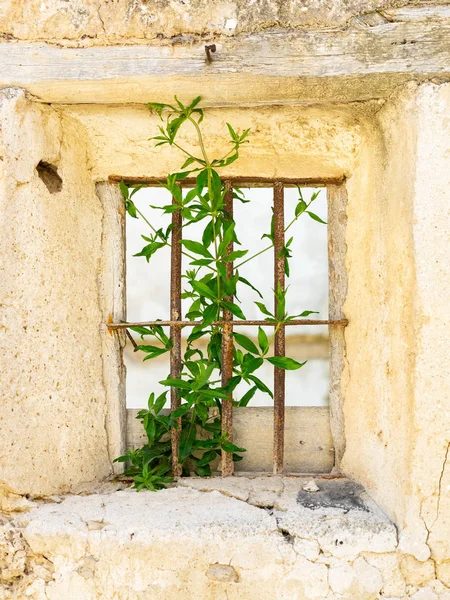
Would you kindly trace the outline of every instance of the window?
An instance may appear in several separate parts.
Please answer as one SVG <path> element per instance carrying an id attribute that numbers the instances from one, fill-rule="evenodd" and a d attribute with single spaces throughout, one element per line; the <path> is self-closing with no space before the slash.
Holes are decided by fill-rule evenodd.
<path id="1" fill-rule="evenodd" d="M 340 307 L 329 307 L 333 319 L 328 318 L 328 273 L 327 246 L 331 247 L 337 232 L 323 225 L 314 227 L 310 220 L 298 219 L 288 234 L 294 238 L 289 285 L 288 303 L 294 303 L 292 310 L 300 309 L 317 310 L 320 314 L 296 320 L 278 332 L 275 345 L 275 355 L 283 355 L 286 347 L 288 355 L 309 360 L 307 368 L 291 372 L 273 367 L 273 375 L 266 372 L 261 377 L 270 386 L 269 376 L 273 377 L 274 399 L 272 409 L 264 396 L 256 396 L 249 407 L 235 409 L 225 400 L 223 419 L 231 437 L 234 417 L 235 442 L 246 446 L 248 451 L 240 466 L 244 470 L 268 470 L 268 455 L 273 454 L 273 472 L 278 473 L 285 471 L 318 472 L 329 471 L 333 463 L 333 447 L 329 433 L 328 392 L 337 383 L 328 381 L 328 326 L 339 337 L 346 322 L 340 315 Z M 183 318 L 187 308 L 181 298 L 181 245 L 172 243 L 172 249 L 164 248 L 149 267 L 130 257 L 141 249 L 140 234 L 146 234 L 138 229 L 146 223 L 129 219 L 127 223 L 127 286 L 128 322 L 150 325 L 170 311 L 170 317 L 163 323 L 169 330 L 174 343 L 170 358 L 170 371 L 174 377 L 179 372 L 184 331 L 193 326 Z M 244 247 L 252 249 L 269 227 L 272 207 L 274 211 L 275 248 L 249 267 L 257 273 L 258 285 L 267 297 L 278 284 L 285 285 L 284 260 L 277 255 L 283 244 L 284 228 L 289 222 L 298 199 L 297 184 L 309 185 L 301 188 L 307 200 L 316 189 L 319 182 L 298 182 L 294 180 L 246 179 L 236 178 L 229 181 L 228 209 L 233 211 Z M 148 391 L 155 391 L 159 381 L 167 376 L 169 365 L 164 359 L 143 364 L 133 359 L 131 352 L 125 352 L 128 373 L 127 382 L 127 406 L 131 413 L 145 404 Z M 145 205 L 168 203 L 167 191 L 158 187 L 157 181 L 147 178 L 142 181 L 149 186 L 136 194 L 135 198 L 145 215 Z M 258 324 L 270 329 L 252 309 L 254 300 L 249 293 L 243 300 L 247 321 L 235 321 L 229 327 L 244 332 L 251 337 Z M 327 198 L 330 204 L 329 186 L 322 184 L 320 196 L 313 209 L 323 220 L 327 220 Z M 247 204 L 232 201 L 232 187 L 239 187 L 251 202 Z M 225 453 L 224 474 L 229 476 L 233 471 L 232 456 Z M 224 356 L 231 352 L 232 343 L 224 341 Z M 157 227 L 170 224 L 170 216 L 166 214 L 167 222 L 157 222 Z M 273 452 L 271 446 L 270 421 L 273 421 Z M 172 408 L 177 405 L 176 395 L 172 389 Z M 336 272 L 330 255 L 330 275 Z M 332 185 L 332 196 L 336 197 L 337 185 Z M 187 189 L 190 182 L 184 179 L 182 188 Z M 195 239 L 195 232 L 189 231 L 189 239 Z M 240 271 L 245 278 L 245 264 Z M 125 327 L 118 324 L 110 328 Z M 244 222 L 252 225 L 243 228 Z"/>

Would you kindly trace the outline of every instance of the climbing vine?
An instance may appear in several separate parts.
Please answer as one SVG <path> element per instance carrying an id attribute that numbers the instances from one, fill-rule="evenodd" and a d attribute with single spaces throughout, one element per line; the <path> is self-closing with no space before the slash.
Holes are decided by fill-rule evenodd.
<path id="1" fill-rule="evenodd" d="M 136 489 L 160 489 L 172 480 L 172 452 L 170 430 L 181 426 L 178 453 L 183 475 L 209 476 L 223 450 L 232 454 L 234 461 L 240 461 L 245 450 L 232 443 L 222 431 L 222 405 L 243 381 L 247 386 L 245 392 L 233 401 L 234 406 L 247 406 L 258 390 L 273 397 L 272 392 L 256 374 L 265 361 L 286 370 L 300 369 L 305 364 L 288 357 L 273 356 L 271 351 L 275 335 L 281 326 L 298 317 L 306 317 L 316 311 L 306 310 L 291 316 L 286 311 L 286 289 L 274 289 L 277 309 L 273 313 L 252 283 L 240 275 L 241 266 L 274 247 L 273 217 L 270 231 L 262 237 L 267 241 L 259 251 L 251 255 L 240 243 L 236 223 L 226 209 L 225 197 L 228 189 L 218 172 L 237 160 L 242 146 L 248 143 L 249 130 L 237 131 L 227 122 L 229 149 L 221 158 L 210 159 L 200 127 L 204 117 L 199 97 L 186 107 L 175 97 L 175 104 L 148 104 L 148 108 L 162 120 L 158 135 L 152 138 L 158 146 L 169 145 L 184 155 L 185 159 L 179 171 L 168 175 L 166 182 L 160 184 L 172 194 L 174 202 L 153 209 L 167 214 L 180 211 L 182 219 L 182 253 L 190 263 L 183 274 L 182 298 L 191 302 L 185 318 L 197 322 L 187 338 L 180 376 L 175 378 L 168 377 L 160 382 L 168 389 L 157 397 L 150 392 L 148 407 L 138 413 L 137 418 L 141 420 L 148 439 L 144 447 L 132 450 L 115 460 L 128 463 L 126 474 L 133 478 Z M 222 386 L 222 344 L 224 311 L 229 311 L 235 319 L 246 320 L 238 296 L 242 286 L 250 286 L 261 298 L 255 302 L 265 321 L 273 327 L 273 334 L 268 336 L 262 327 L 258 328 L 257 343 L 243 333 L 233 332 L 232 375 L 226 386 Z M 149 234 L 143 237 L 146 244 L 136 256 L 145 258 L 148 263 L 160 249 L 170 245 L 172 226 L 157 229 L 144 215 L 135 202 L 135 195 L 144 185 L 126 185 L 123 181 L 120 186 L 128 216 L 145 220 Z M 129 327 L 143 340 L 137 349 L 142 352 L 144 362 L 170 352 L 173 342 L 160 325 L 148 327 Z M 299 196 L 292 217 L 285 229 L 285 234 L 302 214 L 306 214 L 315 221 L 325 223 L 309 208 L 320 192 L 315 192 L 307 203 L 298 187 Z M 196 137 L 200 151 L 198 156 L 178 143 L 177 134 L 182 126 L 190 126 Z M 169 388 L 175 388 L 180 399 L 180 406 L 168 414 L 164 410 Z M 189 225 L 202 223 L 201 241 L 189 240 Z M 291 236 L 281 250 L 288 276 L 292 240 Z M 179 182 L 189 176 L 195 178 L 195 186 L 183 195 Z M 234 200 L 247 202 L 240 189 L 233 189 Z M 201 350 L 195 343 L 204 336 L 207 340 L 206 351 Z M 232 274 L 227 266 L 232 260 L 235 265 Z M 229 250 L 231 242 L 236 249 Z"/>

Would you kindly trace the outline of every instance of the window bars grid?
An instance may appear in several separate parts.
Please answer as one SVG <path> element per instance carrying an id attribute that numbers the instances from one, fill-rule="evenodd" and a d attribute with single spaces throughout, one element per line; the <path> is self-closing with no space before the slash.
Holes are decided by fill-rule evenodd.
<path id="1" fill-rule="evenodd" d="M 177 379 L 181 374 L 181 327 L 199 325 L 200 321 L 183 321 L 181 304 L 182 282 L 182 219 L 180 210 L 172 213 L 170 295 L 170 321 L 151 321 L 135 323 L 108 323 L 107 328 L 112 331 L 125 329 L 129 337 L 134 341 L 127 328 L 138 326 L 157 326 L 169 327 L 172 346 L 170 353 L 170 376 Z M 241 178 L 226 180 L 225 209 L 228 214 L 233 215 L 233 185 L 247 185 L 247 187 L 273 186 L 274 242 L 274 290 L 285 290 L 285 264 L 280 252 L 284 245 L 284 190 L 286 185 L 300 185 L 307 182 L 291 179 Z M 284 453 L 285 408 L 285 370 L 274 366 L 274 405 L 273 474 L 283 473 Z M 232 313 L 225 308 L 222 321 L 216 321 L 212 325 L 223 325 L 222 350 L 222 386 L 226 385 L 232 376 L 233 326 L 277 326 L 264 320 L 244 320 L 234 321 Z M 316 325 L 344 326 L 348 323 L 346 319 L 298 319 L 293 320 L 278 328 L 274 342 L 274 356 L 285 356 L 285 326 Z M 233 416 L 232 393 L 230 398 L 222 401 L 222 431 L 232 442 L 233 430 Z M 181 431 L 181 418 L 178 418 L 178 428 L 171 429 L 172 457 L 172 467 L 174 478 L 181 476 L 181 466 L 178 459 L 178 450 Z M 234 467 L 232 454 L 222 450 L 222 477 L 233 476 Z M 143 183 L 152 186 L 160 185 L 160 180 L 152 178 L 125 179 L 128 184 Z M 171 387 L 170 393 L 171 411 L 180 406 L 180 399 L 175 388 Z M 227 278 L 233 275 L 233 262 L 228 262 L 227 267 Z M 184 188 L 195 184 L 195 180 L 184 179 L 182 183 Z M 112 175 L 109 182 L 116 183 L 124 179 Z M 317 185 L 326 181 L 313 180 L 306 183 Z M 232 241 L 227 248 L 228 253 L 233 251 Z M 330 185 L 343 182 L 326 180 Z M 274 295 L 275 315 L 277 307 L 276 295 Z"/>

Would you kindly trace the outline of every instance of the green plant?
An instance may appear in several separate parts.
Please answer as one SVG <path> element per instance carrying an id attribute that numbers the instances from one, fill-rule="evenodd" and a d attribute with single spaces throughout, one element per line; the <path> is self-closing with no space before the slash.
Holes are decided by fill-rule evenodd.
<path id="1" fill-rule="evenodd" d="M 234 220 L 225 208 L 226 186 L 217 172 L 238 159 L 241 146 L 248 142 L 249 129 L 239 133 L 227 122 L 231 148 L 223 157 L 211 160 L 207 154 L 200 126 L 204 116 L 197 97 L 188 107 L 175 98 L 176 104 L 148 104 L 149 109 L 160 116 L 163 123 L 155 137 L 156 146 L 169 145 L 184 153 L 186 158 L 179 172 L 169 174 L 166 183 L 161 183 L 176 201 L 161 207 L 151 207 L 166 213 L 180 211 L 183 221 L 182 252 L 189 260 L 189 266 L 183 275 L 184 285 L 182 297 L 192 302 L 185 318 L 199 322 L 188 336 L 180 377 L 175 379 L 168 377 L 161 384 L 176 389 L 182 404 L 168 416 L 162 414 L 167 392 L 156 398 L 150 393 L 148 409 L 139 411 L 138 417 L 142 422 L 149 441 L 143 448 L 131 451 L 115 460 L 130 463 L 126 473 L 133 477 L 136 489 L 159 489 L 171 480 L 171 453 L 170 431 L 181 417 L 182 428 L 179 446 L 179 460 L 185 476 L 192 472 L 202 476 L 212 475 L 211 466 L 223 451 L 233 453 L 233 461 L 241 460 L 245 449 L 237 447 L 221 431 L 222 404 L 242 381 L 249 387 L 240 398 L 233 401 L 234 406 L 247 406 L 258 389 L 273 397 L 271 391 L 256 374 L 266 360 L 276 367 L 292 370 L 301 368 L 305 364 L 288 357 L 269 356 L 272 343 L 278 328 L 295 318 L 306 317 L 316 311 L 304 311 L 296 315 L 289 315 L 286 310 L 286 291 L 279 287 L 275 292 L 277 303 L 276 313 L 270 312 L 258 290 L 239 273 L 240 266 L 274 247 L 273 219 L 270 233 L 263 235 L 270 241 L 258 252 L 250 257 L 239 241 Z M 237 297 L 241 285 L 250 286 L 262 298 L 256 304 L 267 322 L 273 326 L 273 333 L 269 338 L 262 327 L 258 328 L 257 344 L 244 334 L 233 331 L 234 340 L 232 376 L 226 386 L 221 386 L 223 317 L 228 310 L 238 319 L 246 319 Z M 145 220 L 149 228 L 149 235 L 144 237 L 145 245 L 136 256 L 145 257 L 148 262 L 159 249 L 170 245 L 171 227 L 157 230 L 135 205 L 134 196 L 143 186 L 128 186 L 123 181 L 120 185 L 128 215 Z M 146 361 L 170 351 L 173 343 L 161 326 L 129 328 L 144 338 L 154 339 L 154 343 L 138 345 Z M 190 124 L 195 132 L 201 153 L 198 157 L 177 143 L 177 133 L 183 124 Z M 320 192 L 314 193 L 307 203 L 298 187 L 299 197 L 294 214 L 285 233 L 304 212 L 317 222 L 324 222 L 308 209 Z M 203 226 L 201 242 L 188 239 L 189 225 L 200 222 Z M 177 183 L 188 176 L 195 176 L 196 185 L 184 195 Z M 292 236 L 281 250 L 288 277 Z M 206 352 L 201 351 L 194 343 L 205 335 L 208 340 Z M 237 189 L 232 192 L 236 200 L 246 202 L 241 191 Z M 229 261 L 237 262 L 231 275 L 226 271 Z M 232 241 L 237 248 L 230 253 L 227 248 Z"/>

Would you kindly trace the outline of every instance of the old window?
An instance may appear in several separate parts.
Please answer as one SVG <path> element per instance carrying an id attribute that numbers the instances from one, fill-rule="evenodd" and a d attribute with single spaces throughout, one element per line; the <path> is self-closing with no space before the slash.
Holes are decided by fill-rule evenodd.
<path id="1" fill-rule="evenodd" d="M 329 202 L 335 203 L 340 187 L 313 181 L 305 182 L 251 178 L 229 180 L 229 208 L 233 211 L 244 247 L 255 250 L 269 225 L 273 209 L 275 232 L 275 248 L 247 266 L 267 301 L 277 285 L 289 285 L 288 303 L 292 303 L 292 310 L 305 309 L 317 311 L 308 318 L 297 319 L 277 333 L 275 347 L 275 355 L 283 355 L 286 347 L 288 356 L 309 361 L 306 368 L 291 372 L 274 367 L 266 368 L 260 378 L 275 391 L 273 403 L 265 394 L 256 394 L 247 408 L 234 408 L 227 402 L 224 409 L 224 420 L 235 442 L 248 448 L 244 460 L 236 465 L 241 471 L 306 472 L 329 472 L 334 464 L 335 450 L 330 433 L 329 403 L 330 390 L 337 394 L 342 330 L 345 321 L 340 313 L 338 285 L 341 266 L 334 261 L 334 251 L 327 255 L 339 239 L 339 224 L 334 222 L 336 210 L 328 211 Z M 162 250 L 156 260 L 145 266 L 132 256 L 141 249 L 141 236 L 146 234 L 146 220 L 127 219 L 127 322 L 150 324 L 162 318 L 174 341 L 169 364 L 167 354 L 150 363 L 142 363 L 142 358 L 133 353 L 131 344 L 125 351 L 127 373 L 128 445 L 137 445 L 145 441 L 140 423 L 133 418 L 139 408 L 144 407 L 149 391 L 157 391 L 160 380 L 164 379 L 169 371 L 176 375 L 180 365 L 180 346 L 185 342 L 185 332 L 193 327 L 184 318 L 187 308 L 180 295 L 181 290 L 182 258 L 179 244 Z M 299 183 L 306 200 L 316 191 L 321 190 L 314 209 L 325 222 L 330 216 L 332 222 L 326 227 L 305 219 L 296 221 L 288 237 L 293 236 L 293 258 L 288 279 L 285 273 L 283 260 L 278 255 L 284 236 L 284 228 L 294 211 Z M 248 289 L 246 297 L 241 298 L 247 321 L 233 321 L 232 328 L 254 337 L 259 324 L 268 332 L 272 328 L 261 320 L 261 314 L 254 309 L 252 290 Z M 150 218 L 148 207 L 153 204 L 168 204 L 169 192 L 157 186 L 155 181 L 146 178 L 147 186 L 134 196 L 144 216 Z M 246 205 L 232 200 L 232 187 L 238 187 L 250 202 Z M 170 214 L 157 221 L 152 211 L 153 226 L 158 227 L 170 224 Z M 233 463 L 229 460 L 224 463 L 225 474 L 233 473 Z M 332 398 L 332 410 L 336 413 L 340 399 Z M 232 350 L 229 343 L 223 347 L 224 356 Z M 245 263 L 240 270 L 242 276 L 247 276 Z M 328 308 L 328 287 L 333 287 Z M 176 395 L 172 391 L 172 406 L 176 406 Z M 195 239 L 195 231 L 189 230 L 189 239 Z M 183 182 L 185 192 L 189 187 L 189 182 Z M 128 330 L 128 340 L 134 341 Z"/>

